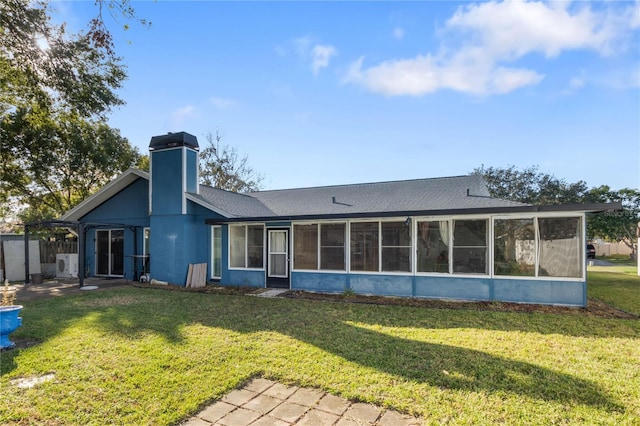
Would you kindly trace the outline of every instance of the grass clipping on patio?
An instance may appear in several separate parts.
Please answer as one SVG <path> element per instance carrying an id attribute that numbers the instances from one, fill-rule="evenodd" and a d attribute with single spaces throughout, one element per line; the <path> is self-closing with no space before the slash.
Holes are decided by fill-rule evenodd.
<path id="1" fill-rule="evenodd" d="M 30 302 L 23 316 L 25 325 L 12 335 L 16 339 L 38 340 L 40 345 L 1 353 L 0 424 L 176 424 L 256 375 L 286 383 L 318 388 L 351 400 L 369 402 L 423 418 L 425 423 L 482 424 L 508 423 L 543 424 L 635 424 L 640 416 L 640 321 L 568 314 L 445 309 L 249 297 L 239 294 L 210 294 L 127 287 Z M 49 375 L 56 377 L 26 390 L 10 384 L 18 378 Z"/>

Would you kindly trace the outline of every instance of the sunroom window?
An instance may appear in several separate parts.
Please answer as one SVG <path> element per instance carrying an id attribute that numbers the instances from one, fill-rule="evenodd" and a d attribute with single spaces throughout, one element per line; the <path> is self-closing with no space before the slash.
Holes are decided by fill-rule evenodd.
<path id="1" fill-rule="evenodd" d="M 578 217 L 543 217 L 541 218 L 511 219 L 495 219 L 494 224 L 494 275 L 499 276 L 525 276 L 575 278 L 581 277 L 583 273 L 582 241 L 580 237 L 582 228 L 582 219 Z"/>
<path id="2" fill-rule="evenodd" d="M 345 270 L 345 241 L 346 223 L 322 223 L 320 224 L 304 224 L 294 225 L 294 268 L 300 270 Z"/>
<path id="3" fill-rule="evenodd" d="M 582 276 L 582 254 L 585 251 L 580 238 L 582 226 L 580 217 L 569 217 L 567 218 L 538 218 L 540 239 L 539 244 L 539 255 L 538 276 L 567 277 L 571 277 L 578 278 Z"/>
<path id="4" fill-rule="evenodd" d="M 522 219 L 496 219 L 494 223 L 494 275 L 520 276 L 535 276 L 536 254 L 536 235 L 534 222 L 534 218 L 526 218 Z"/>
<path id="5" fill-rule="evenodd" d="M 379 271 L 379 222 L 353 222 L 350 226 L 350 267 L 352 271 Z"/>
<path id="6" fill-rule="evenodd" d="M 411 227 L 409 221 L 402 221 L 398 222 L 381 222 L 382 240 L 382 271 L 391 272 L 411 272 L 411 238 L 410 231 Z"/>
<path id="7" fill-rule="evenodd" d="M 487 233 L 488 229 L 487 225 L 488 221 L 484 219 L 480 220 L 455 220 L 453 234 L 453 273 L 487 274 Z"/>
<path id="8" fill-rule="evenodd" d="M 345 270 L 345 229 L 346 227 L 344 223 L 320 224 L 320 270 Z"/>
<path id="9" fill-rule="evenodd" d="M 263 225 L 230 225 L 229 228 L 230 241 L 229 260 L 230 267 L 235 268 L 263 268 L 264 264 L 263 260 L 264 256 L 264 229 Z"/>
<path id="10" fill-rule="evenodd" d="M 449 221 L 417 221 L 417 272 L 430 272 L 449 273 Z"/>
<path id="11" fill-rule="evenodd" d="M 318 269 L 318 224 L 304 224 L 302 225 L 294 225 L 294 269 L 314 270 Z"/>

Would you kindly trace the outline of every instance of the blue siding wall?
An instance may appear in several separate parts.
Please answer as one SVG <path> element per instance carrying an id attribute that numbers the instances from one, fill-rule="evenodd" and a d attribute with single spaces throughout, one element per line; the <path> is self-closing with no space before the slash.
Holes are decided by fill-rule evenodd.
<path id="1" fill-rule="evenodd" d="M 337 293 L 349 288 L 356 293 L 362 294 L 443 299 L 482 301 L 500 301 L 521 303 L 554 304 L 577 306 L 586 306 L 586 282 L 578 281 L 537 280 L 478 277 L 420 276 L 402 275 L 332 273 L 323 273 L 294 271 L 292 274 L 291 289 Z"/>
<path id="2" fill-rule="evenodd" d="M 313 291 L 333 293 L 340 293 L 349 288 L 349 275 L 345 273 L 326 273 L 304 272 L 294 272 L 291 273 L 291 289 L 298 290 Z"/>
<path id="3" fill-rule="evenodd" d="M 195 151 L 185 148 L 186 154 L 186 192 L 197 193 L 198 191 L 198 155 Z"/>
<path id="4" fill-rule="evenodd" d="M 586 306 L 587 301 L 586 292 L 587 287 L 585 282 L 568 281 L 542 281 L 506 279 L 493 279 L 494 299 L 509 302 L 523 302 L 528 303 L 551 304 L 573 305 Z"/>
<path id="5" fill-rule="evenodd" d="M 151 158 L 152 200 L 152 215 L 182 214 L 182 201 L 183 197 L 182 184 L 182 148 L 175 148 L 166 150 L 152 151 L 150 154 Z"/>
<path id="6" fill-rule="evenodd" d="M 385 295 L 394 296 L 412 296 L 412 284 L 413 276 L 391 275 L 386 275 L 352 274 L 350 283 L 352 290 L 356 293 Z"/>
<path id="7" fill-rule="evenodd" d="M 491 279 L 479 277 L 468 278 L 446 277 L 435 277 L 415 276 L 415 297 L 438 298 L 472 300 L 492 300 L 491 291 Z"/>
<path id="8" fill-rule="evenodd" d="M 136 252 L 142 254 L 143 240 L 143 227 L 149 227 L 148 204 L 148 181 L 140 178 L 80 219 L 84 222 L 105 223 L 113 223 L 112 229 L 124 229 L 124 276 L 130 279 L 134 279 L 134 261 L 131 256 Z M 87 230 L 86 241 L 86 248 L 85 269 L 89 275 L 95 275 L 96 269 L 96 230 L 92 228 Z M 134 228 L 135 229 L 138 248 L 134 250 Z M 131 225 L 137 228 L 123 227 L 115 224 Z"/>
<path id="9" fill-rule="evenodd" d="M 195 193 L 198 189 L 197 177 L 198 157 L 197 152 L 183 147 L 179 148 L 151 151 L 152 201 L 150 247 L 151 262 L 150 277 L 154 279 L 184 286 L 186 282 L 189 264 L 202 263 L 210 264 L 210 226 L 204 224 L 206 219 L 217 215 L 190 201 L 186 201 L 186 211 L 183 211 L 184 191 Z"/>
<path id="10" fill-rule="evenodd" d="M 227 276 L 220 282 L 224 285 L 255 287 L 263 288 L 266 286 L 265 279 L 265 272 L 261 270 L 227 270 Z"/>

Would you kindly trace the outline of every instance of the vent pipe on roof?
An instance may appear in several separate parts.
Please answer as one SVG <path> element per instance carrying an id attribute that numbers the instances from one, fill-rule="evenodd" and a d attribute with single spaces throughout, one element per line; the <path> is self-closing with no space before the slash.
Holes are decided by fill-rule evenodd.
<path id="1" fill-rule="evenodd" d="M 340 202 L 336 200 L 336 196 L 332 196 L 332 204 L 342 205 L 345 206 L 352 207 L 353 205 L 351 204 Z"/>

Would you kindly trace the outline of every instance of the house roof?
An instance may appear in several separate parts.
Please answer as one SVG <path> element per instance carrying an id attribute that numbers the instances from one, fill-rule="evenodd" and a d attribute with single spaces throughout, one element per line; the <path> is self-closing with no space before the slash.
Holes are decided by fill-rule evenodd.
<path id="1" fill-rule="evenodd" d="M 279 216 L 293 216 L 327 214 L 352 214 L 415 211 L 432 211 L 439 210 L 496 207 L 511 207 L 523 204 L 491 198 L 482 177 L 477 175 L 409 180 L 320 187 L 256 192 L 247 194 L 257 199 Z"/>
<path id="2" fill-rule="evenodd" d="M 461 176 L 317 187 L 263 191 L 242 194 L 200 185 L 199 194 L 187 193 L 186 198 L 223 217 L 207 219 L 207 223 L 304 219 L 363 217 L 384 217 L 410 215 L 429 215 L 558 211 L 601 211 L 621 208 L 617 205 L 607 204 L 537 206 L 492 198 L 482 177 L 478 175 Z M 69 221 L 77 221 L 139 178 L 149 180 L 149 173 L 136 169 L 129 169 L 59 219 Z"/>
<path id="3" fill-rule="evenodd" d="M 501 210 L 527 206 L 526 204 L 491 198 L 482 177 L 475 175 L 463 176 L 330 186 L 253 192 L 244 194 L 235 194 L 219 190 L 220 200 L 226 196 L 230 205 L 237 209 L 225 221 L 258 220 L 335 218 L 402 215 L 409 214 L 442 214 L 455 211 L 462 213 L 478 210 L 483 212 L 487 209 Z M 221 222 L 225 219 L 210 219 L 209 223 Z M 201 187 L 201 195 L 209 197 L 214 194 L 203 192 Z M 236 203 L 242 203 L 241 209 Z"/>
<path id="4" fill-rule="evenodd" d="M 204 185 L 199 186 L 200 196 L 206 200 L 212 205 L 217 207 L 221 211 L 226 213 L 225 216 L 230 217 L 234 217 L 277 216 L 277 214 L 266 206 L 258 199 L 252 196 L 255 193 L 241 194 L 219 189 Z"/>

